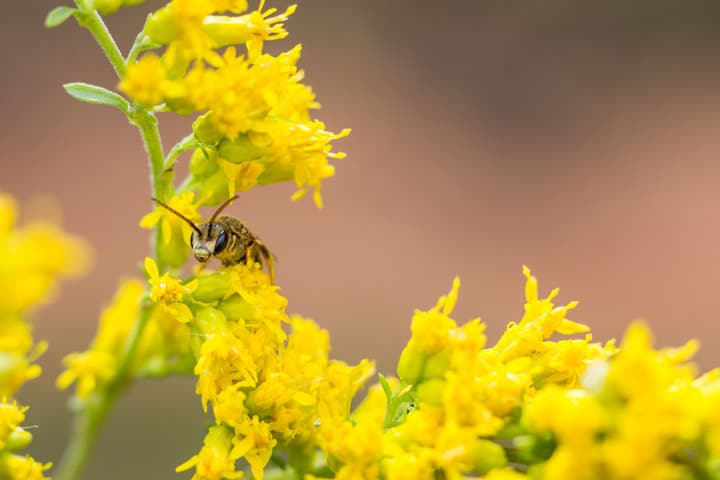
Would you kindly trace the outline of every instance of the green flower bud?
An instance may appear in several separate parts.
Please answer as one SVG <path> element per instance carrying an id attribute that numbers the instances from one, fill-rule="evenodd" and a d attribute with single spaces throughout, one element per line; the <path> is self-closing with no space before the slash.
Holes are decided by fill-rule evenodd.
<path id="1" fill-rule="evenodd" d="M 174 22 L 174 18 L 168 5 L 150 15 L 145 26 L 145 33 L 152 41 L 163 44 L 168 44 L 180 36 L 181 31 L 177 24 Z"/>
<path id="2" fill-rule="evenodd" d="M 404 383 L 413 384 L 417 382 L 420 378 L 426 358 L 425 354 L 418 349 L 416 347 L 412 339 L 403 350 L 398 361 L 397 372 L 399 377 Z"/>
<path id="3" fill-rule="evenodd" d="M 249 20 L 249 15 L 236 16 L 232 17 L 228 16 L 210 15 L 203 20 L 203 31 L 213 42 L 215 48 L 230 45 L 242 44 L 252 39 L 254 32 L 250 29 L 253 25 Z"/>
<path id="4" fill-rule="evenodd" d="M 210 120 L 209 113 L 200 116 L 193 122 L 192 127 L 196 139 L 201 142 L 207 144 L 214 144 L 220 141 L 224 138 L 223 134 L 219 132 L 212 122 Z"/>
<path id="5" fill-rule="evenodd" d="M 199 331 L 203 333 L 207 333 L 214 332 L 225 329 L 227 326 L 227 318 L 223 312 L 213 307 L 206 307 L 196 312 L 194 321 Z"/>
<path id="6" fill-rule="evenodd" d="M 442 396 L 444 389 L 446 383 L 444 379 L 434 378 L 436 379 L 430 379 L 419 384 L 417 388 L 417 394 L 416 396 L 417 400 L 435 406 L 439 406 L 442 402 Z"/>
<path id="7" fill-rule="evenodd" d="M 186 241 L 181 236 L 176 234 L 172 235 L 170 242 L 167 243 L 163 234 L 163 229 L 158 229 L 157 238 L 158 243 L 163 247 L 159 249 L 158 255 L 160 263 L 163 263 L 171 267 L 179 267 L 185 264 L 188 259 L 190 250 Z"/>
<path id="8" fill-rule="evenodd" d="M 31 443 L 32 439 L 32 434 L 29 432 L 21 428 L 17 428 L 9 434 L 6 440 L 6 449 L 10 451 L 16 451 L 27 447 Z"/>
<path id="9" fill-rule="evenodd" d="M 259 185 L 264 185 L 281 182 L 290 181 L 294 179 L 295 171 L 295 167 L 290 165 L 272 165 L 264 170 L 257 179 Z"/>
<path id="10" fill-rule="evenodd" d="M 104 15 L 110 14 L 118 10 L 123 4 L 122 0 L 94 0 L 92 3 L 92 7 L 97 10 Z"/>
<path id="11" fill-rule="evenodd" d="M 255 314 L 255 310 L 256 309 L 238 295 L 236 294 L 220 303 L 219 307 L 229 319 L 236 320 L 250 318 Z"/>
<path id="12" fill-rule="evenodd" d="M 219 147 L 219 156 L 224 159 L 234 163 L 239 163 L 251 160 L 257 160 L 261 158 L 267 153 L 266 149 L 253 143 L 247 134 L 240 134 L 236 139 L 231 141 L 226 139 L 220 142 Z"/>
<path id="13" fill-rule="evenodd" d="M 532 464 L 545 461 L 549 459 L 554 451 L 556 446 L 556 441 L 550 432 L 537 435 L 522 435 L 518 436 L 513 439 L 514 448 L 511 461 L 528 464 Z"/>
<path id="14" fill-rule="evenodd" d="M 197 178 L 203 178 L 207 177 L 216 171 L 219 167 L 217 161 L 217 153 L 213 150 L 208 150 L 196 149 L 193 153 L 189 165 L 190 173 Z"/>
<path id="15" fill-rule="evenodd" d="M 500 468 L 507 465 L 507 459 L 504 448 L 496 443 L 485 439 L 477 439 L 472 448 L 472 454 L 474 462 L 474 469 L 476 473 L 483 475 L 495 468 Z"/>
<path id="16" fill-rule="evenodd" d="M 207 177 L 200 177 L 202 178 L 192 177 L 191 181 L 186 187 L 187 190 L 194 191 L 198 191 L 198 197 L 202 199 L 202 204 L 208 206 L 217 205 L 228 199 L 229 195 L 228 180 L 227 175 L 220 167 Z"/>
<path id="17" fill-rule="evenodd" d="M 426 359 L 422 374 L 422 379 L 444 378 L 450 362 L 451 350 L 446 348 L 430 356 Z"/>
<path id="18" fill-rule="evenodd" d="M 203 302 L 211 302 L 219 300 L 226 296 L 230 288 L 230 280 L 227 274 L 223 272 L 214 273 L 205 275 L 201 275 L 197 277 L 198 282 L 198 286 L 192 295 L 194 299 Z"/>

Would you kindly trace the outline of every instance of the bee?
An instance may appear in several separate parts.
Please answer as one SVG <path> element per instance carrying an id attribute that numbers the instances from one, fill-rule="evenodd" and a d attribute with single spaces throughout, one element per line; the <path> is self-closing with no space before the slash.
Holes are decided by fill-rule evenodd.
<path id="1" fill-rule="evenodd" d="M 198 261 L 204 265 L 213 257 L 218 258 L 225 267 L 243 262 L 256 262 L 267 265 L 270 281 L 274 285 L 274 257 L 265 244 L 254 234 L 250 231 L 242 221 L 234 217 L 219 214 L 239 196 L 235 195 L 221 204 L 206 223 L 198 225 L 165 203 L 153 197 L 152 200 L 162 207 L 173 213 L 191 226 L 193 230 L 190 241 L 193 254 Z"/>

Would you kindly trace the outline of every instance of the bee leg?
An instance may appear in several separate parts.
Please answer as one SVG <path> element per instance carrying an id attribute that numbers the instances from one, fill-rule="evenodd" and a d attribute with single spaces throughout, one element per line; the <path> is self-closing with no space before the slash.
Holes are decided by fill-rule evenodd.
<path id="1" fill-rule="evenodd" d="M 256 244 L 260 253 L 266 262 L 268 267 L 268 272 L 271 284 L 274 285 L 275 274 L 274 273 L 274 258 L 272 254 L 269 250 L 263 243 L 256 239 Z"/>
<path id="2" fill-rule="evenodd" d="M 271 285 L 274 285 L 274 268 L 272 255 L 264 244 L 262 244 L 259 240 L 255 239 L 254 243 L 246 249 L 246 258 L 249 266 L 253 262 L 258 262 L 263 267 L 265 263 L 267 263 L 268 269 L 268 274 Z"/>

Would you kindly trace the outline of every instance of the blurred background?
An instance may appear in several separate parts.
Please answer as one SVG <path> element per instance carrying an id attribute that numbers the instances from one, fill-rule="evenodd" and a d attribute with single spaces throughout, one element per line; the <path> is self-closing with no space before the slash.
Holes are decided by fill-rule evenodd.
<path id="1" fill-rule="evenodd" d="M 283 47 L 303 43 L 302 66 L 323 107 L 317 114 L 334 132 L 351 126 L 353 134 L 335 145 L 349 157 L 337 164 L 337 176 L 324 184 L 325 209 L 317 211 L 310 198 L 291 204 L 292 185 L 275 185 L 246 193 L 228 212 L 244 219 L 278 255 L 278 282 L 289 301 L 289 311 L 308 315 L 330 331 L 334 357 L 354 363 L 365 356 L 376 359 L 381 372 L 391 373 L 407 337 L 413 309 L 431 307 L 459 275 L 463 282 L 455 318 L 461 322 L 481 315 L 493 343 L 508 321 L 520 319 L 523 309 L 524 263 L 540 280 L 541 295 L 559 285 L 559 302 L 582 301 L 570 318 L 592 325 L 596 340 L 618 339 L 629 322 L 642 316 L 652 325 L 658 345 L 678 345 L 695 336 L 703 343 L 697 362 L 704 371 L 720 363 L 718 325 L 720 238 L 720 3 L 711 1 L 516 2 L 504 0 L 467 0 L 458 2 L 315 0 L 302 3 L 287 25 L 290 34 Z M 80 80 L 113 88 L 117 79 L 89 35 L 72 22 L 50 31 L 41 26 L 54 1 L 38 0 L 30 2 L 5 2 L 0 20 L 0 52 L 5 64 L 0 80 L 0 106 L 2 110 L 0 187 L 27 207 L 39 196 L 55 197 L 62 210 L 66 229 L 90 239 L 97 253 L 94 268 L 85 279 L 64 284 L 59 299 L 36 315 L 36 338 L 50 340 L 50 350 L 41 359 L 45 374 L 20 391 L 20 402 L 31 406 L 27 422 L 39 425 L 30 452 L 41 461 L 58 461 L 71 425 L 64 394 L 53 387 L 64 354 L 85 348 L 93 335 L 99 310 L 109 301 L 120 278 L 138 274 L 139 261 L 148 253 L 148 233 L 136 224 L 150 209 L 148 171 L 139 135 L 116 110 L 75 102 L 63 92 L 61 84 Z M 118 405 L 102 435 L 86 478 L 190 478 L 172 470 L 199 449 L 209 418 L 202 415 L 192 378 L 139 384 Z M 111 15 L 107 22 L 125 52 L 158 0 Z M 166 148 L 188 133 L 190 120 L 163 115 L 161 125 Z"/>

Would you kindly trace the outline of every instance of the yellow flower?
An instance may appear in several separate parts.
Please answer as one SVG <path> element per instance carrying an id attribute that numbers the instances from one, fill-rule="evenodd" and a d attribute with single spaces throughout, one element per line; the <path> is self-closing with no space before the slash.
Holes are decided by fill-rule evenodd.
<path id="1" fill-rule="evenodd" d="M 236 191 L 243 192 L 249 190 L 257 184 L 258 178 L 261 175 L 265 168 L 262 164 L 256 161 L 246 161 L 239 164 L 232 163 L 219 158 L 218 162 L 223 170 L 228 180 L 228 193 L 229 197 L 235 196 Z"/>
<path id="2" fill-rule="evenodd" d="M 136 322 L 140 313 L 140 303 L 145 293 L 145 284 L 139 280 L 133 279 L 122 282 L 111 304 L 101 314 L 96 337 L 93 343 L 93 349 L 100 350 L 118 355 L 122 352 L 128 335 Z"/>
<path id="3" fill-rule="evenodd" d="M 77 381 L 76 395 L 81 399 L 85 399 L 100 386 L 105 384 L 108 380 L 112 378 L 116 371 L 116 360 L 114 356 L 106 352 L 93 350 L 90 350 L 83 353 L 72 353 L 65 356 L 63 362 L 67 369 L 57 378 L 56 384 L 59 389 L 64 389 L 71 385 L 73 382 Z"/>
<path id="4" fill-rule="evenodd" d="M 178 279 L 174 278 L 167 272 L 160 276 L 157 265 L 152 258 L 146 256 L 145 263 L 145 268 L 149 276 L 149 282 L 151 286 L 151 298 L 165 315 L 182 323 L 188 322 L 192 320 L 192 313 L 190 309 L 186 304 L 182 303 L 184 296 L 192 293 L 198 287 L 198 279 L 193 280 L 183 285 Z"/>
<path id="5" fill-rule="evenodd" d="M 584 391 L 579 389 L 565 390 L 552 386 L 542 390 L 526 407 L 524 413 L 525 419 L 533 428 L 543 431 L 552 430 L 563 442 L 583 444 L 592 443 L 596 434 L 606 426 L 608 419 L 601 405 L 596 398 Z"/>
<path id="6" fill-rule="evenodd" d="M 209 335 L 206 341 L 202 344 L 195 368 L 195 374 L 199 377 L 196 390 L 201 396 L 203 408 L 206 412 L 208 401 L 214 401 L 222 391 L 228 388 L 249 387 L 256 385 L 257 381 L 257 368 L 253 357 L 242 342 L 238 338 L 228 331 L 222 331 Z"/>
<path id="7" fill-rule="evenodd" d="M 7 480 L 49 480 L 49 477 L 44 477 L 43 472 L 51 468 L 52 464 L 50 462 L 43 464 L 36 461 L 28 455 L 23 456 L 11 454 L 0 454 L 0 478 Z"/>
<path id="8" fill-rule="evenodd" d="M 17 402 L 8 403 L 7 398 L 5 398 L 0 400 L 0 452 L 5 449 L 10 434 L 16 431 L 25 418 L 25 413 L 28 409 L 28 407 L 22 407 L 18 406 Z"/>
<path id="9" fill-rule="evenodd" d="M 181 85 L 171 82 L 167 77 L 167 73 L 161 58 L 156 55 L 149 53 L 140 58 L 137 62 L 129 64 L 121 81 L 118 88 L 139 104 L 146 106 L 152 106 L 160 104 L 168 97 L 173 97 L 178 96 L 182 92 L 177 92 Z"/>
<path id="10" fill-rule="evenodd" d="M 173 213 L 164 208 L 157 206 L 154 211 L 144 216 L 138 225 L 143 228 L 153 228 L 160 222 L 161 235 L 165 244 L 169 244 L 175 235 L 179 235 L 185 244 L 189 245 L 192 228 L 182 219 Z M 193 203 L 195 195 L 191 192 L 184 192 L 179 195 L 173 197 L 166 202 L 169 206 L 186 217 L 191 221 L 195 223 L 201 222 L 202 218 L 198 211 L 198 206 Z"/>
<path id="11" fill-rule="evenodd" d="M 273 449 L 277 442 L 273 437 L 270 430 L 269 425 L 259 420 L 257 416 L 254 416 L 238 426 L 235 430 L 235 434 L 231 456 L 244 457 L 251 467 L 251 470 L 255 479 L 262 480 L 264 469 L 272 455 Z"/>
<path id="12" fill-rule="evenodd" d="M 41 342 L 31 349 L 32 338 L 28 330 L 14 330 L 15 327 L 28 327 L 17 319 L 7 323 L 0 319 L 0 397 L 14 395 L 22 386 L 26 382 L 39 376 L 42 370 L 39 365 L 32 364 L 47 348 L 47 342 Z M 12 344 L 15 340 L 18 344 Z"/>
<path id="13" fill-rule="evenodd" d="M 278 10 L 274 8 L 261 12 L 262 4 L 257 10 L 245 15 L 237 16 L 219 16 L 213 15 L 205 17 L 203 24 L 203 29 L 206 35 L 210 38 L 213 48 L 244 43 L 248 44 L 251 55 L 259 53 L 262 47 L 262 42 L 268 40 L 278 40 L 286 37 L 288 33 L 285 29 L 283 23 L 296 11 L 296 5 L 289 6 L 284 13 L 273 16 Z"/>
<path id="14" fill-rule="evenodd" d="M 216 480 L 241 478 L 244 472 L 235 470 L 235 463 L 238 457 L 232 455 L 232 448 L 233 434 L 231 429 L 221 425 L 211 427 L 203 442 L 203 446 L 199 453 L 177 467 L 175 472 L 181 472 L 189 469 L 195 467 L 195 473 L 191 480 Z"/>
<path id="15" fill-rule="evenodd" d="M 451 338 L 451 332 L 457 328 L 456 322 L 449 317 L 453 310 L 456 302 L 460 284 L 459 278 L 456 278 L 453 282 L 453 286 L 451 292 L 446 296 L 441 297 L 435 307 L 426 312 L 416 311 L 413 317 L 411 326 L 412 336 L 412 341 L 421 351 L 427 355 L 431 355 L 438 352 L 450 344 Z"/>
<path id="16" fill-rule="evenodd" d="M 493 348 L 498 352 L 504 361 L 544 351 L 547 347 L 542 343 L 555 333 L 566 334 L 583 333 L 588 331 L 588 327 L 570 320 L 565 317 L 568 311 L 576 307 L 577 302 L 571 302 L 566 306 L 554 307 L 552 300 L 559 292 L 558 288 L 554 290 L 544 299 L 539 299 L 537 280 L 531 274 L 527 267 L 523 267 L 523 272 L 526 277 L 526 297 L 525 314 L 519 323 L 510 323 L 502 337 Z"/>
<path id="17" fill-rule="evenodd" d="M 91 261 L 91 252 L 87 242 L 80 238 L 65 233 L 55 225 L 37 222 L 27 225 L 22 228 L 13 228 L 16 216 L 16 208 L 14 200 L 6 195 L 0 193 L 0 262 L 0 290 L 3 294 L 0 298 L 0 314 L 5 313 L 19 314 L 50 300 L 55 292 L 58 279 L 62 277 L 74 277 L 85 273 L 89 268 Z"/>

